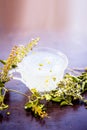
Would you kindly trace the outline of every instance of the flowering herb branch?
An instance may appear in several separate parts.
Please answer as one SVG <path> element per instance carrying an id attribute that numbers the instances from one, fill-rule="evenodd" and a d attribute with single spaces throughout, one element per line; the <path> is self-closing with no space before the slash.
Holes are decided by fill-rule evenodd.
<path id="1" fill-rule="evenodd" d="M 9 56 L 5 62 L 2 60 L 1 61 L 3 64 L 4 62 L 4 67 L 2 68 L 2 72 L 0 74 L 0 78 L 1 82 L 7 82 L 8 81 L 10 77 L 8 76 L 9 72 L 9 70 L 10 70 L 15 67 L 16 67 L 18 63 L 22 61 L 23 58 L 27 55 L 30 50 L 32 50 L 32 48 L 36 45 L 39 40 L 39 38 L 38 38 L 34 40 L 33 40 L 28 44 L 25 46 L 21 45 L 23 46 L 14 46 Z"/>
<path id="2" fill-rule="evenodd" d="M 84 100 L 86 99 L 82 96 L 82 92 L 83 94 L 86 90 L 87 92 L 87 71 L 83 70 L 85 71 L 82 73 L 81 72 L 79 76 L 74 76 L 70 74 L 69 73 L 65 74 L 64 78 L 58 83 L 58 87 L 55 89 L 49 92 L 45 92 L 42 94 L 41 94 L 35 89 L 31 90 L 33 93 L 30 98 L 31 98 L 31 100 L 25 104 L 25 109 L 30 109 L 34 112 L 35 116 L 37 113 L 41 118 L 46 116 L 47 118 L 48 114 L 44 111 L 45 115 L 42 115 L 40 112 L 39 114 L 39 109 L 34 109 L 36 108 L 35 107 L 37 108 L 37 105 L 39 105 L 39 108 L 41 104 L 39 103 L 44 100 L 48 102 L 53 101 L 51 102 L 55 102 L 59 104 L 61 105 L 59 106 L 69 105 L 73 105 L 75 100 L 82 101 L 85 105 L 87 104 L 87 100 Z M 40 110 L 43 110 L 44 106 L 45 108 L 44 103 L 42 107 Z"/>
<path id="3" fill-rule="evenodd" d="M 4 60 L 0 60 L 0 61 L 3 65 L 0 72 L 0 110 L 3 110 L 8 108 L 8 105 L 6 104 L 4 104 L 4 99 L 7 91 L 10 91 L 15 92 L 24 96 L 29 100 L 25 103 L 25 104 L 24 108 L 30 110 L 34 113 L 35 116 L 39 116 L 41 118 L 48 117 L 48 115 L 46 112 L 46 108 L 44 101 L 47 102 L 51 102 L 49 101 L 55 102 L 59 104 L 61 105 L 59 106 L 69 105 L 73 105 L 75 100 L 81 101 L 86 105 L 87 105 L 87 101 L 82 95 L 83 93 L 87 91 L 87 68 L 83 69 L 82 68 L 80 73 L 80 69 L 68 69 L 69 72 L 65 74 L 64 78 L 56 85 L 59 86 L 55 89 L 51 91 L 42 93 L 39 92 L 35 89 L 31 89 L 31 95 L 27 95 L 23 93 L 16 90 L 10 89 L 6 89 L 5 87 L 5 83 L 9 81 L 11 78 L 10 74 L 9 76 L 9 71 L 14 68 L 17 67 L 17 64 L 22 61 L 22 60 L 28 53 L 37 43 L 39 40 L 39 38 L 37 38 L 25 46 L 14 46 L 9 56 L 6 61 Z M 74 73 L 72 74 L 68 73 L 70 72 Z"/>
<path id="4" fill-rule="evenodd" d="M 4 109 L 8 108 L 8 105 L 4 104 L 4 100 L 7 89 L 5 89 L 5 83 L 9 81 L 11 79 L 11 75 L 9 75 L 9 71 L 15 67 L 17 67 L 17 64 L 22 61 L 23 58 L 27 55 L 29 51 L 31 51 L 34 46 L 36 45 L 39 40 L 39 38 L 35 38 L 37 39 L 32 40 L 30 43 L 25 46 L 21 45 L 23 46 L 14 46 L 12 50 L 11 51 L 11 52 L 6 61 L 4 60 L 0 60 L 0 61 L 3 65 L 2 69 L 1 67 L 0 76 L 0 110 L 4 110 Z"/>

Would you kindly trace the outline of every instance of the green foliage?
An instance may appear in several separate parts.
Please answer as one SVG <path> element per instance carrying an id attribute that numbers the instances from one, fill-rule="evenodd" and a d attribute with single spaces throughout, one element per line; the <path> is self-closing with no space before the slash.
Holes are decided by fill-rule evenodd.
<path id="1" fill-rule="evenodd" d="M 39 38 L 35 38 L 37 39 L 32 40 L 30 43 L 25 46 L 14 46 L 12 50 L 11 51 L 10 55 L 8 56 L 7 60 L 0 60 L 0 63 L 4 64 L 3 65 L 2 69 L 1 67 L 0 70 L 0 110 L 4 110 L 4 109 L 8 108 L 8 105 L 4 104 L 4 101 L 5 95 L 7 91 L 7 89 L 5 87 L 5 83 L 9 81 L 11 77 L 10 78 L 9 72 L 10 70 L 15 68 L 16 66 L 17 68 L 17 64 L 22 61 L 25 56 L 27 55 L 30 50 L 32 50 L 32 48 L 36 45 L 39 40 Z"/>
<path id="2" fill-rule="evenodd" d="M 32 90 L 32 96 L 31 94 L 30 99 L 25 105 L 25 109 L 29 109 L 33 111 L 31 112 L 33 112 L 35 116 L 38 116 L 42 118 L 46 117 L 49 115 L 45 112 L 44 108 L 44 104 L 39 103 L 41 102 L 42 99 L 43 101 L 43 96 L 41 96 L 39 92 L 38 93 L 36 89 L 32 89 L 31 92 Z"/>
<path id="3" fill-rule="evenodd" d="M 31 110 L 34 114 L 36 116 L 38 116 L 42 118 L 47 117 L 48 117 L 48 115 L 45 110 L 45 105 L 44 101 L 46 102 L 50 102 L 50 101 L 58 103 L 61 106 L 69 105 L 73 105 L 73 101 L 78 100 L 79 100 L 83 101 L 85 105 L 87 105 L 87 101 L 82 95 L 83 93 L 87 91 L 87 68 L 85 68 L 82 73 L 81 72 L 79 76 L 72 75 L 68 73 L 67 74 L 66 73 L 64 77 L 57 85 L 58 87 L 54 90 L 47 92 L 41 93 L 36 90 L 37 89 L 31 89 L 32 94 L 30 95 L 29 96 L 23 93 L 19 92 L 15 90 L 10 89 L 10 91 L 16 92 L 25 96 L 28 98 L 28 102 L 26 103 L 24 108 L 27 109 Z M 22 61 L 23 59 L 28 53 L 37 43 L 39 40 L 39 38 L 38 38 L 34 40 L 33 40 L 28 44 L 25 46 L 14 46 L 9 56 L 6 61 L 2 60 L 0 60 L 0 63 L 2 63 L 4 67 L 0 68 L 0 110 L 3 110 L 8 108 L 8 105 L 4 104 L 5 95 L 8 90 L 5 87 L 5 83 L 9 81 L 11 77 L 10 78 L 9 71 L 14 68 L 17 67 L 18 63 Z M 54 76 L 53 80 L 55 81 L 56 79 Z M 40 66 L 42 66 L 41 63 Z"/>
<path id="4" fill-rule="evenodd" d="M 58 87 L 54 90 L 50 91 L 47 95 L 47 97 L 51 97 L 49 99 L 54 102 L 56 102 L 60 103 L 61 106 L 66 105 L 73 105 L 73 101 L 78 100 L 82 100 L 84 103 L 84 96 L 83 98 L 82 93 L 86 91 L 87 89 L 87 72 L 82 73 L 80 76 L 75 76 L 68 74 L 70 73 L 65 74 L 64 78 L 58 83 Z"/>
<path id="5" fill-rule="evenodd" d="M 5 89 L 3 85 L 1 86 L 0 87 L 0 110 L 3 110 L 8 108 L 8 105 L 4 104 L 4 100 L 5 96 L 7 90 Z"/>
<path id="6" fill-rule="evenodd" d="M 87 72 L 83 72 L 85 73 L 81 73 L 80 76 L 74 76 L 70 74 L 69 73 L 65 74 L 64 78 L 58 83 L 58 87 L 56 89 L 49 92 L 45 92 L 42 94 L 36 91 L 38 90 L 34 89 L 31 90 L 32 94 L 30 98 L 31 99 L 25 106 L 25 108 L 30 108 L 34 113 L 39 115 L 41 118 L 41 115 L 40 115 L 38 107 L 40 107 L 40 112 L 42 108 L 43 111 L 43 107 L 41 107 L 40 101 L 45 100 L 49 102 L 52 101 L 57 103 L 61 105 L 59 106 L 72 105 L 73 105 L 73 101 L 78 100 L 79 100 L 83 101 L 86 105 L 87 103 L 85 103 L 86 101 L 82 95 L 82 93 L 86 91 L 87 89 Z M 35 109 L 36 108 L 38 109 Z"/>

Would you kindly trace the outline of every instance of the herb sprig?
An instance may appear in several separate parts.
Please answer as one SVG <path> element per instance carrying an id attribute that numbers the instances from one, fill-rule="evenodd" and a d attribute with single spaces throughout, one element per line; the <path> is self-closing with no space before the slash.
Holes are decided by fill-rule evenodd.
<path id="1" fill-rule="evenodd" d="M 85 73 L 82 73 L 78 76 L 74 76 L 68 73 L 66 73 L 63 79 L 58 83 L 58 87 L 55 89 L 49 92 L 45 92 L 42 94 L 41 94 L 35 89 L 33 89 L 33 93 L 30 98 L 32 99 L 32 100 L 25 104 L 25 108 L 28 109 L 28 108 L 32 110 L 35 114 L 36 115 L 37 113 L 41 118 L 42 116 L 39 112 L 38 114 L 39 111 L 38 109 L 38 112 L 32 107 L 37 107 L 37 103 L 38 104 L 40 108 L 40 102 L 44 100 L 48 102 L 53 101 L 51 102 L 55 102 L 59 104 L 61 105 L 59 106 L 72 105 L 73 105 L 75 100 L 81 101 L 85 104 L 87 104 L 87 100 L 82 96 L 82 93 L 86 91 L 87 89 L 87 72 L 83 72 Z M 48 115 L 46 113 L 44 117 Z M 42 109 L 43 111 L 43 106 Z"/>
<path id="2" fill-rule="evenodd" d="M 25 46 L 21 45 L 23 46 L 14 46 L 12 50 L 11 51 L 11 52 L 8 57 L 7 60 L 0 60 L 0 61 L 3 65 L 2 69 L 1 67 L 0 76 L 0 110 L 4 110 L 4 109 L 8 108 L 8 105 L 4 104 L 4 100 L 7 89 L 5 89 L 5 83 L 9 81 L 11 79 L 11 75 L 9 73 L 10 70 L 15 68 L 16 66 L 17 68 L 17 64 L 22 61 L 23 58 L 27 55 L 29 51 L 31 51 L 34 46 L 36 45 L 39 40 L 39 38 L 37 38 L 33 40 Z"/>

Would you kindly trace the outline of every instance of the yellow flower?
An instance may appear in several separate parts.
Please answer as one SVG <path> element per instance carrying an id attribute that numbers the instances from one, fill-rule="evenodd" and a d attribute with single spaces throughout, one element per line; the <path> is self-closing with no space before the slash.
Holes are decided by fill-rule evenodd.
<path id="1" fill-rule="evenodd" d="M 2 77 L 0 77 L 2 82 L 7 82 L 8 81 L 10 77 L 8 75 L 10 68 L 11 70 L 13 65 L 17 65 L 18 63 L 22 61 L 23 58 L 27 55 L 30 50 L 32 50 L 32 48 L 36 45 L 39 40 L 39 38 L 37 38 L 33 40 L 25 46 L 21 45 L 23 46 L 14 46 L 9 56 L 6 61 L 6 63 L 2 69 L 1 76 Z"/>

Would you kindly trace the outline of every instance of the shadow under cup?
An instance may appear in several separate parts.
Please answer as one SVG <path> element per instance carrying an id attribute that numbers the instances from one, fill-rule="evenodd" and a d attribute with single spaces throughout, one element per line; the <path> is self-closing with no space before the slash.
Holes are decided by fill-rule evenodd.
<path id="1" fill-rule="evenodd" d="M 65 69 L 66 69 L 68 64 L 68 60 L 65 54 L 64 54 L 60 52 L 55 49 L 47 48 L 36 48 L 34 49 L 24 58 L 22 62 L 18 64 L 18 69 L 17 67 L 16 72 L 18 72 L 22 75 L 21 76 L 20 80 L 24 82 L 29 89 L 35 88 L 40 92 L 48 91 L 52 90 L 56 88 L 59 81 L 63 78 Z M 16 78 L 17 80 L 17 77 Z"/>

